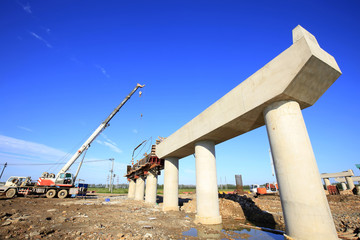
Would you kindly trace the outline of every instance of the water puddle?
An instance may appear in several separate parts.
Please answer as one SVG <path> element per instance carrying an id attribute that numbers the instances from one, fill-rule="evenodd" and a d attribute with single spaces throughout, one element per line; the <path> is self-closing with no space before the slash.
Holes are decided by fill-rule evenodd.
<path id="1" fill-rule="evenodd" d="M 223 225 L 215 225 L 213 226 L 208 226 L 204 227 L 202 226 L 197 229 L 196 228 L 192 228 L 187 231 L 183 232 L 183 239 L 192 239 L 196 238 L 205 239 L 238 239 L 259 240 L 284 240 L 284 236 L 283 236 L 281 231 L 274 231 L 270 229 L 265 229 L 259 230 L 261 229 L 244 228 L 240 228 L 233 230 L 223 229 Z"/>

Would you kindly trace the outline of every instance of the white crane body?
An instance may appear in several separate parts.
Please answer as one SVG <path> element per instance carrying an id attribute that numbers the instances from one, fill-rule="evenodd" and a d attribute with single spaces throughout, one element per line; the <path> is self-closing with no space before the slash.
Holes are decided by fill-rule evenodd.
<path id="1" fill-rule="evenodd" d="M 116 114 L 120 109 L 130 98 L 134 94 L 138 88 L 144 87 L 145 85 L 136 84 L 136 86 L 100 125 L 91 135 L 84 143 L 79 149 L 61 169 L 56 175 L 51 173 L 51 174 L 45 172 L 38 180 L 36 185 L 20 186 L 14 186 L 11 191 L 12 192 L 6 195 L 13 196 L 16 194 L 25 194 L 23 193 L 26 189 L 26 193 L 33 192 L 39 194 L 46 194 L 46 197 L 51 198 L 55 197 L 56 195 L 60 198 L 63 198 L 67 196 L 74 193 L 75 180 L 79 172 L 81 166 L 81 162 L 75 176 L 71 173 L 67 172 L 69 169 L 75 162 L 90 146 L 90 145 L 103 130 L 108 126 L 110 121 Z M 9 188 L 7 188 L 2 192 L 7 192 Z M 1 194 L 1 188 L 0 191 Z"/>

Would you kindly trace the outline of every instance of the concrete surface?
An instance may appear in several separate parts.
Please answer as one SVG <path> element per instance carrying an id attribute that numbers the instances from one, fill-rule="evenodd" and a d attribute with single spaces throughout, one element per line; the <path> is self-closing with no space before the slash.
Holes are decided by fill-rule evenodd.
<path id="1" fill-rule="evenodd" d="M 145 179 L 142 177 L 140 177 L 136 179 L 135 196 L 134 200 L 136 200 L 143 201 L 144 199 L 144 193 L 145 183 Z"/>
<path id="2" fill-rule="evenodd" d="M 130 199 L 134 199 L 135 197 L 135 187 L 136 189 L 135 185 L 135 181 L 131 179 L 129 182 L 128 194 L 128 198 Z"/>
<path id="3" fill-rule="evenodd" d="M 352 177 L 345 177 L 347 183 L 350 190 L 352 190 L 355 186 L 353 182 L 353 181 Z"/>
<path id="4" fill-rule="evenodd" d="M 147 203 L 154 204 L 156 204 L 157 190 L 157 173 L 150 170 L 147 176 L 146 181 L 145 201 Z"/>
<path id="5" fill-rule="evenodd" d="M 335 173 L 324 173 L 320 174 L 321 178 L 332 178 L 345 177 L 354 176 L 354 174 L 352 170 L 350 168 L 348 171 L 344 171 Z"/>
<path id="6" fill-rule="evenodd" d="M 334 178 L 335 181 L 340 182 L 344 182 L 345 184 L 346 180 L 344 177 L 340 177 L 338 178 Z M 360 176 L 353 176 L 352 178 L 353 182 L 360 182 Z"/>
<path id="7" fill-rule="evenodd" d="M 156 153 L 159 158 L 173 157 L 182 158 L 194 153 L 195 143 L 202 140 L 209 140 L 213 141 L 217 144 L 257 128 L 264 125 L 263 110 L 270 104 L 282 100 L 295 100 L 300 104 L 301 110 L 313 105 L 341 74 L 341 72 L 334 58 L 326 52 L 320 48 L 314 36 L 298 25 L 293 31 L 293 44 L 287 49 L 268 63 L 263 67 L 197 116 L 158 145 L 157 144 Z"/>
<path id="8" fill-rule="evenodd" d="M 326 189 L 328 189 L 328 186 L 331 185 L 329 178 L 325 178 L 323 179 L 325 184 Z"/>
<path id="9" fill-rule="evenodd" d="M 219 224 L 223 221 L 220 215 L 219 207 L 218 190 L 216 169 L 215 146 L 214 142 L 210 141 L 202 141 L 195 144 L 196 178 L 196 190 L 197 212 L 195 222 L 205 224 Z"/>
<path id="10" fill-rule="evenodd" d="M 273 157 L 277 180 L 279 187 L 281 203 L 283 209 L 287 235 L 297 240 L 308 239 L 322 239 L 326 240 L 333 239 L 338 239 L 334 223 L 323 187 L 313 151 L 303 118 L 300 106 L 297 102 L 289 100 L 290 101 L 279 101 L 268 106 L 264 111 L 264 115 L 272 153 Z"/>
<path id="11" fill-rule="evenodd" d="M 166 158 L 164 164 L 164 184 L 163 205 L 163 211 L 179 211 L 178 200 L 178 196 L 179 174 L 178 165 L 179 159 L 177 158 Z"/>

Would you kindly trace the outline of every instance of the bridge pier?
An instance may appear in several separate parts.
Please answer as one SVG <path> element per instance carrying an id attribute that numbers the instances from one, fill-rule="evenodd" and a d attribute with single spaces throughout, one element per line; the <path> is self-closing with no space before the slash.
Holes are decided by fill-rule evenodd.
<path id="1" fill-rule="evenodd" d="M 345 178 L 350 190 L 351 190 L 355 187 L 352 177 L 348 176 L 350 177 L 345 177 Z"/>
<path id="2" fill-rule="evenodd" d="M 146 181 L 146 186 L 145 201 L 146 203 L 155 204 L 156 204 L 157 190 L 157 171 L 150 170 L 148 173 Z"/>
<path id="3" fill-rule="evenodd" d="M 331 185 L 329 178 L 324 178 L 324 181 L 326 189 L 327 190 L 329 185 Z"/>
<path id="4" fill-rule="evenodd" d="M 135 197 L 134 199 L 136 200 L 143 201 L 144 199 L 144 195 L 145 179 L 142 177 L 140 177 L 136 179 Z"/>
<path id="5" fill-rule="evenodd" d="M 164 180 L 163 201 L 163 211 L 179 211 L 178 201 L 178 194 L 179 176 L 178 165 L 179 159 L 174 157 L 169 157 L 171 158 L 166 158 L 164 162 Z"/>
<path id="6" fill-rule="evenodd" d="M 195 219 L 195 222 L 205 224 L 218 224 L 222 223 L 222 219 L 220 215 L 219 206 L 218 191 L 216 169 L 215 147 L 215 143 L 212 141 L 200 141 L 195 144 L 195 151 L 196 173 L 196 190 L 197 212 Z"/>
<path id="7" fill-rule="evenodd" d="M 298 240 L 305 239 L 338 239 L 337 234 L 332 217 L 324 191 L 317 165 L 300 107 L 296 101 L 286 100 L 273 103 L 264 109 L 264 116 L 269 139 L 272 151 L 277 179 L 279 186 L 280 195 L 286 228 L 286 234 L 291 237 Z"/>
<path id="8" fill-rule="evenodd" d="M 135 181 L 132 179 L 129 180 L 128 196 L 129 199 L 134 199 L 135 197 Z"/>

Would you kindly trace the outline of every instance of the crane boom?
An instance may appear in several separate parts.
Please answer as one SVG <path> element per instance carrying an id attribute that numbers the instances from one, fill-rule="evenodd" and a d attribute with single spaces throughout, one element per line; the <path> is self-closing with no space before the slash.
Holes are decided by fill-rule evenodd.
<path id="1" fill-rule="evenodd" d="M 139 88 L 146 86 L 144 85 L 137 84 L 135 88 L 130 92 L 130 94 L 125 97 L 125 98 L 113 111 L 100 125 L 93 133 L 85 142 L 80 148 L 71 158 L 64 166 L 59 172 L 57 175 L 57 178 L 61 173 L 65 173 L 80 156 L 90 145 L 101 132 L 107 127 L 109 122 L 116 114 L 121 108 L 130 98 L 136 91 Z"/>

